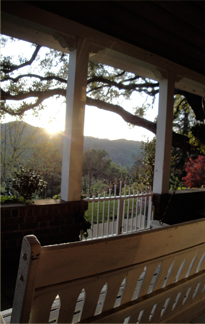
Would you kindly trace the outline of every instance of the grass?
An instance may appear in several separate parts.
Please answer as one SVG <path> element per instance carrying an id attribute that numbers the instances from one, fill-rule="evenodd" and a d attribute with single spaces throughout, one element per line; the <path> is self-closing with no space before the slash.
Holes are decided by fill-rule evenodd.
<path id="1" fill-rule="evenodd" d="M 104 205 L 104 222 L 107 222 L 108 218 L 108 208 L 110 208 L 110 214 L 109 221 L 112 221 L 113 217 L 113 207 L 114 209 L 114 215 L 115 219 L 117 218 L 118 202 L 119 201 L 110 200 L 112 201 L 104 201 L 106 202 L 100 201 L 99 204 L 99 222 L 102 222 L 103 214 L 103 203 Z M 87 218 L 91 223 L 92 219 L 92 216 L 93 204 L 92 202 L 88 204 L 88 210 L 86 214 Z M 94 223 L 98 223 L 97 222 L 98 202 L 94 202 Z M 131 199 L 130 198 L 129 211 L 129 215 L 131 218 L 133 200 Z M 128 199 L 126 199 L 125 202 L 125 218 L 127 218 Z M 136 203 L 137 199 L 135 197 L 134 202 L 134 216 L 136 213 Z M 114 205 L 115 203 L 115 207 Z"/>
<path id="2" fill-rule="evenodd" d="M 87 217 L 90 222 L 91 222 L 92 218 L 93 203 L 89 203 L 88 206 L 88 210 Z M 107 201 L 105 201 L 104 206 L 105 206 L 104 209 L 105 210 L 104 215 L 104 221 L 107 222 L 108 216 L 108 210 L 109 202 Z M 94 205 L 94 223 L 97 223 L 97 218 L 98 206 L 98 202 L 95 202 Z M 99 205 L 100 205 L 99 212 L 99 221 L 102 222 L 103 214 L 103 202 L 100 202 Z M 110 201 L 110 221 L 112 220 L 113 214 L 113 209 L 114 201 Z M 115 202 L 115 211 L 114 213 L 117 218 L 117 208 L 118 204 L 119 203 Z"/>

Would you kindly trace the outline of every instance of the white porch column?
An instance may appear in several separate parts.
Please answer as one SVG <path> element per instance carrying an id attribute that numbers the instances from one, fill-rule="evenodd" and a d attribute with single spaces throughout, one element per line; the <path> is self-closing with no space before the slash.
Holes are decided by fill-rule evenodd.
<path id="1" fill-rule="evenodd" d="M 173 112 L 173 104 L 174 88 L 175 80 L 174 75 L 169 74 L 168 78 L 160 81 L 159 100 L 158 119 L 157 124 L 156 145 L 155 158 L 154 181 L 153 188 L 153 193 L 161 194 L 164 193 L 168 193 L 169 189 L 170 164 L 171 160 L 171 152 L 172 134 Z"/>
<path id="2" fill-rule="evenodd" d="M 67 201 L 76 201 L 81 199 L 81 185 L 82 171 L 83 147 L 84 114 L 86 99 L 87 73 L 89 54 L 89 45 L 86 40 L 78 39 L 76 49 L 70 52 L 69 65 L 66 100 L 66 118 L 65 133 L 63 147 L 62 175 L 61 184 L 61 199 Z"/>

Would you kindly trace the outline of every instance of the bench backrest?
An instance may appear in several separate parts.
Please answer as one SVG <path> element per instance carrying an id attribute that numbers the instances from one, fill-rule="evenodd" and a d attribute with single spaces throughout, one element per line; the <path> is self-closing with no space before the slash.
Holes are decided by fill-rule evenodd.
<path id="1" fill-rule="evenodd" d="M 180 319 L 189 315 L 188 308 L 195 317 L 196 308 L 191 306 L 201 302 L 200 312 L 205 311 L 205 220 L 201 220 L 139 233 L 122 235 L 116 237 L 42 247 L 36 237 L 32 235 L 24 237 L 22 247 L 11 322 L 16 323 L 48 323 L 52 304 L 59 295 L 60 305 L 58 323 L 70 323 L 77 320 L 74 316 L 77 302 L 80 308 L 80 322 L 112 322 L 121 323 L 125 322 L 136 323 L 160 322 L 172 321 L 177 315 Z M 81 294 L 81 301 L 78 300 Z"/>

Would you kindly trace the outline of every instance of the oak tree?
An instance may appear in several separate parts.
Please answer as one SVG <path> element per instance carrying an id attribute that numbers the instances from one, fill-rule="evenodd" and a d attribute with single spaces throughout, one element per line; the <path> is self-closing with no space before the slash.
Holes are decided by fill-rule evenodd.
<path id="1" fill-rule="evenodd" d="M 1 98 L 1 108 L 2 114 L 9 114 L 13 116 L 22 116 L 27 111 L 32 110 L 36 113 L 43 108 L 44 100 L 53 97 L 66 96 L 67 79 L 69 64 L 69 55 L 52 49 L 46 49 L 38 45 L 31 44 L 33 52 L 29 58 L 25 57 L 14 58 L 13 56 L 3 56 L 1 62 L 1 77 L 2 81 Z M 95 107 L 116 113 L 122 117 L 126 122 L 133 125 L 142 127 L 156 134 L 156 123 L 141 117 L 143 111 L 143 107 L 136 107 L 135 112 L 133 114 L 124 109 L 120 104 L 120 98 L 125 98 L 129 99 L 134 92 L 141 92 L 154 99 L 159 90 L 159 84 L 157 81 L 143 78 L 139 75 L 104 65 L 99 63 L 89 62 L 87 84 L 87 90 L 86 105 Z M 193 115 L 193 123 L 192 127 L 195 128 L 195 137 L 199 138 L 204 131 L 204 98 L 175 88 L 175 99 L 177 99 L 176 95 L 180 95 L 183 100 L 189 105 Z M 178 133 L 176 127 L 173 130 L 172 143 L 173 147 L 179 147 L 189 152 L 193 149 L 193 145 L 198 146 L 197 140 L 193 141 L 191 146 L 189 140 L 189 136 Z M 8 37 L 2 36 L 2 53 L 7 45 Z M 14 40 L 14 51 L 18 41 Z M 15 105 L 10 103 L 14 101 Z"/>

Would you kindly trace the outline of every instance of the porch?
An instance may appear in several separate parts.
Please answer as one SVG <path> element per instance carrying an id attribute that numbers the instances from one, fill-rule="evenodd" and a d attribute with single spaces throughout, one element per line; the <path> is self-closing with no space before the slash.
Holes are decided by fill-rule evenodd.
<path id="1" fill-rule="evenodd" d="M 177 222 L 177 212 L 178 214 L 178 223 L 181 223 L 179 216 L 183 219 L 184 223 L 173 225 L 174 231 L 178 230 L 178 227 L 185 230 L 176 235 L 173 236 L 171 245 L 176 244 L 176 250 L 174 256 L 179 248 L 177 244 L 180 236 L 184 238 L 181 240 L 188 240 L 191 244 L 195 245 L 196 237 L 204 242 L 203 236 L 204 212 L 204 200 L 205 190 L 200 189 L 197 193 L 196 191 L 186 193 L 180 192 L 176 193 L 173 198 L 165 216 L 164 211 L 164 207 L 167 206 L 167 200 L 169 200 L 171 195 L 165 197 L 164 206 L 161 210 L 158 210 L 158 216 L 164 216 L 164 220 Z M 167 224 L 161 224 L 156 219 L 153 223 L 150 218 L 150 229 L 136 229 L 135 227 L 131 230 L 128 226 L 128 221 L 134 225 L 133 214 L 132 212 L 129 218 L 124 218 L 124 234 L 119 236 L 113 233 L 113 221 L 113 208 L 107 208 L 110 210 L 111 222 L 106 223 L 105 224 L 104 238 L 100 238 L 101 234 L 99 231 L 99 223 L 95 224 L 97 230 L 92 233 L 89 241 L 96 245 L 103 240 L 105 244 L 109 244 L 110 239 L 115 239 L 120 236 L 125 237 L 124 243 L 117 245 L 119 253 L 118 254 L 119 260 L 121 257 L 121 250 L 126 249 L 125 245 L 129 236 L 138 235 L 142 238 L 145 236 L 147 241 L 145 244 L 147 252 L 145 253 L 145 246 L 140 247 L 136 241 L 136 253 L 135 257 L 138 259 L 143 251 L 149 259 L 149 253 L 153 254 L 155 251 L 164 246 L 164 239 L 169 235 L 165 233 L 171 227 Z M 38 206 L 33 206 L 33 212 L 32 216 L 35 225 L 38 218 L 40 227 L 47 218 L 47 231 L 48 229 L 48 217 L 50 224 L 50 229 L 53 225 L 53 229 L 56 233 L 58 227 L 59 237 L 66 243 L 66 239 L 63 236 L 63 228 L 67 226 L 62 224 L 63 216 L 63 209 L 66 210 L 65 217 L 69 220 L 68 216 L 70 210 L 72 216 L 75 209 L 78 215 L 80 214 L 79 203 L 61 203 L 59 202 L 50 204 L 50 210 L 48 210 L 48 205 L 44 205 L 42 203 Z M 2 267 L 5 271 L 1 274 L 3 279 L 2 286 L 2 300 L 1 298 L 4 321 L 9 323 L 11 317 L 16 279 L 18 278 L 17 274 L 18 262 L 14 262 L 15 253 L 7 256 L 13 261 L 8 268 Z M 174 277 L 180 276 L 182 269 L 184 274 L 194 273 L 195 271 L 199 272 L 199 268 L 203 269 L 205 260 L 204 244 L 197 244 L 196 251 L 200 248 L 202 252 L 195 254 L 192 247 L 184 250 L 184 254 L 178 259 L 172 259 L 173 255 L 170 256 L 169 265 L 170 267 L 173 261 L 176 267 L 172 269 Z M 8 206 L 3 208 L 3 216 L 6 216 L 5 221 L 9 222 L 8 213 L 10 209 L 11 220 L 16 218 L 11 216 L 15 215 L 18 223 L 18 214 L 22 221 L 22 215 L 28 212 L 22 210 L 29 209 L 31 212 L 31 206 L 22 206 L 16 207 Z M 56 323 L 60 309 L 60 301 L 58 296 L 52 303 L 50 310 L 49 323 Z M 82 291 L 77 301 L 73 319 L 74 322 L 80 320 L 84 303 L 85 296 Z M 130 202 L 131 211 L 133 211 L 133 206 L 132 202 L 137 198 L 139 203 L 140 202 L 147 198 L 148 202 L 152 194 L 148 193 L 141 193 L 137 192 L 136 198 L 131 195 L 122 196 L 123 200 L 130 199 L 129 204 Z M 148 282 L 152 282 L 152 277 L 157 279 L 160 276 L 165 276 L 164 271 L 167 272 L 167 277 L 168 275 L 169 269 L 163 271 L 160 267 L 157 267 L 160 259 L 156 258 L 156 268 L 153 267 L 149 277 L 147 278 Z M 27 233 L 36 233 L 41 234 L 41 241 L 48 239 L 48 233 L 43 235 L 43 229 L 41 226 L 41 230 L 32 228 L 31 219 L 29 216 L 29 221 L 25 218 L 22 224 L 22 231 L 26 223 L 31 229 Z M 116 293 L 115 308 L 120 306 L 123 293 L 126 286 L 126 280 L 119 284 L 119 291 Z M 98 303 L 97 310 L 102 310 L 103 302 L 107 293 L 106 287 L 102 288 Z M 185 300 L 186 294 L 191 294 L 193 295 L 198 286 L 190 287 L 186 286 L 185 291 L 183 290 Z M 143 269 L 140 277 L 139 273 L 138 287 L 136 283 L 136 291 L 132 294 L 138 296 L 140 284 L 144 279 Z M 156 232 L 156 228 L 159 228 L 159 234 L 157 234 L 157 247 L 154 248 L 153 245 L 156 239 L 152 239 L 152 233 Z M 191 321 L 193 323 L 199 323 L 204 321 L 204 315 L 198 318 L 196 314 L 196 318 Z M 138 220 L 142 220 L 143 204 L 142 203 L 138 211 Z M 50 244 L 55 244 L 58 237 L 52 234 L 50 237 Z M 89 198 L 91 205 L 99 203 L 99 198 L 93 197 L 95 198 Z M 81 213 L 83 214 L 84 207 L 86 210 L 89 202 L 82 201 Z M 121 196 L 110 196 L 110 202 L 116 198 L 116 207 L 117 205 L 117 200 Z M 107 224 L 110 223 L 110 229 L 111 227 L 110 238 L 107 234 Z M 203 301 L 202 305 L 197 307 L 198 311 L 203 310 Z M 127 215 L 127 211 L 123 207 L 123 217 Z M 74 235 L 74 232 L 71 226 L 70 234 Z M 184 303 L 180 299 L 178 307 Z M 203 279 L 200 284 L 203 292 Z M 97 220 L 98 210 L 97 208 L 95 215 Z M 190 217 L 196 219 L 190 223 Z M 150 322 L 152 317 L 152 312 L 150 309 Z M 198 206 L 197 212 L 193 206 Z M 55 225 L 54 219 L 59 219 Z M 90 256 L 85 263 L 89 263 Z M 198 224 L 197 229 L 192 228 Z M 183 263 L 185 259 L 187 259 L 187 263 Z M 156 203 L 157 197 L 155 197 L 154 202 Z M 96 241 L 95 236 L 99 237 Z M 155 206 L 157 212 L 157 203 Z M 161 231 L 165 231 L 164 235 Z M 79 228 L 76 234 L 79 233 Z M 19 207 L 20 212 L 17 211 Z M 176 217 L 172 218 L 174 214 Z M 126 232 L 128 229 L 128 235 Z M 10 244 L 8 241 L 8 247 Z M 175 301 L 173 300 L 173 306 Z M 67 209 L 65 208 L 67 204 Z M 14 233 L 16 234 L 16 229 Z M 140 242 L 139 238 L 136 236 Z"/>
<path id="2" fill-rule="evenodd" d="M 155 220 L 161 220 L 170 197 L 169 184 L 170 160 L 172 137 L 173 96 L 175 87 L 203 97 L 205 93 L 203 44 L 203 19 L 197 19 L 200 15 L 200 4 L 196 5 L 192 2 L 184 6 L 187 16 L 183 14 L 184 24 L 182 21 L 181 12 L 172 6 L 152 2 L 151 6 L 159 7 L 154 17 L 149 15 L 149 10 L 131 10 L 122 28 L 123 19 L 116 18 L 116 25 L 110 24 L 108 30 L 109 10 L 104 7 L 104 20 L 101 24 L 91 10 L 84 11 L 80 9 L 81 3 L 77 4 L 78 8 L 70 11 L 54 2 L 48 6 L 43 2 L 15 2 L 11 4 L 5 1 L 2 5 L 3 16 L 2 23 L 2 33 L 52 47 L 70 53 L 70 60 L 72 68 L 69 73 L 67 99 L 67 115 L 62 174 L 62 183 L 61 192 L 63 201 L 80 206 L 82 165 L 82 154 L 84 111 L 86 100 L 85 92 L 88 60 L 93 60 L 139 73 L 143 76 L 156 79 L 160 82 L 160 95 L 157 134 L 156 158 L 154 181 Z M 105 309 L 111 313 L 105 315 L 105 321 L 116 321 L 120 317 L 111 318 L 117 309 L 112 310 L 117 294 L 123 300 L 118 309 L 123 315 L 122 322 L 174 321 L 183 318 L 189 321 L 190 316 L 196 317 L 204 311 L 204 222 L 203 217 L 204 193 L 194 192 L 193 199 L 189 199 L 190 193 L 180 193 L 176 206 L 169 210 L 168 219 L 163 219 L 167 224 L 173 220 L 172 216 L 184 215 L 167 228 L 160 228 L 144 233 L 134 233 L 80 243 L 70 243 L 69 248 L 78 249 L 82 259 L 78 265 L 75 252 L 71 254 L 73 273 L 82 266 L 86 269 L 87 259 L 82 260 L 85 254 L 89 260 L 90 248 L 97 251 L 90 260 L 92 266 L 94 261 L 100 268 L 95 272 L 87 272 L 88 277 L 95 276 L 95 282 L 90 285 L 86 282 L 91 292 L 88 304 L 95 308 L 102 288 L 102 282 L 105 278 L 114 284 L 114 288 L 109 291 Z M 142 278 L 145 267 L 150 270 L 145 278 L 144 285 L 134 302 L 132 298 L 140 277 Z M 46 247 L 49 238 L 55 236 L 51 229 L 47 235 L 42 250 L 52 254 L 52 248 Z M 91 313 L 88 305 L 82 314 L 81 321 L 89 317 L 91 322 L 95 313 Z M 142 35 L 141 25 L 137 23 L 141 11 L 140 21 L 147 24 L 146 35 Z M 107 254 L 110 258 L 109 264 L 113 265 L 115 260 L 119 268 L 105 268 Z M 65 281 L 72 285 L 74 279 L 81 281 L 82 273 L 75 278 L 65 277 Z M 127 277 L 126 292 L 122 295 L 118 294 L 119 288 L 123 289 L 123 280 Z M 184 223 L 190 205 L 189 216 L 195 219 L 188 223 Z M 30 221 L 31 228 L 23 228 L 31 233 L 37 229 Z M 5 296 L 9 297 L 8 284 L 5 280 Z M 14 268 L 9 268 L 5 276 L 11 274 L 11 279 Z M 57 256 L 63 246 L 54 247 Z M 98 295 L 94 293 L 93 288 L 98 283 Z M 81 207 L 76 207 L 78 215 L 82 213 Z M 102 9 L 98 7 L 95 11 L 100 15 Z M 45 302 L 50 314 L 51 307 Z M 58 269 L 65 272 L 66 266 Z M 67 224 L 61 220 L 65 230 Z M 73 314 L 71 311 L 69 315 L 72 321 Z M 32 215 L 34 223 L 37 215 Z M 119 248 L 123 253 L 119 258 Z M 190 15 L 194 11 L 194 20 Z M 124 11 L 121 7 L 121 18 Z M 162 270 L 158 270 L 159 262 Z M 147 245 L 148 237 L 151 244 Z M 97 282 L 96 273 L 100 278 Z M 188 198 L 181 199 L 186 194 Z M 52 281 L 50 272 L 48 278 Z M 164 281 L 169 277 L 169 283 Z M 12 248 L 8 244 L 5 248 Z M 182 3 L 178 5 L 183 9 Z M 55 297 L 59 294 L 55 291 Z M 26 213 L 24 221 L 26 224 Z M 37 290 L 37 301 L 39 296 Z"/>

